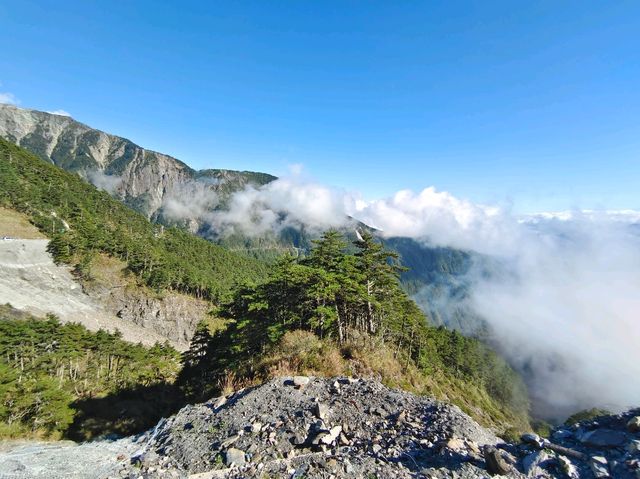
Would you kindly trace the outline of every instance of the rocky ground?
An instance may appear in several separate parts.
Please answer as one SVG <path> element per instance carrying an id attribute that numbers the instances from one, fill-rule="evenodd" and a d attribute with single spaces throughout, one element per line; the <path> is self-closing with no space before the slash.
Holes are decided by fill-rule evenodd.
<path id="1" fill-rule="evenodd" d="M 259 387 L 244 390 L 200 404 L 186 407 L 173 417 L 162 421 L 152 430 L 135 438 L 63 448 L 65 453 L 40 450 L 38 454 L 12 451 L 0 455 L 0 478 L 54 477 L 165 478 L 213 479 L 218 478 L 451 478 L 466 479 L 495 477 L 530 478 L 640 478 L 640 410 L 583 422 L 571 427 L 555 429 L 550 441 L 528 433 L 519 444 L 507 444 L 479 425 L 455 406 L 387 388 L 375 381 L 344 378 L 327 379 L 296 377 L 275 379 Z M 65 459 L 76 474 L 63 475 Z M 82 475 L 74 465 L 76 461 L 82 464 Z M 41 474 L 49 466 L 54 475 Z"/>

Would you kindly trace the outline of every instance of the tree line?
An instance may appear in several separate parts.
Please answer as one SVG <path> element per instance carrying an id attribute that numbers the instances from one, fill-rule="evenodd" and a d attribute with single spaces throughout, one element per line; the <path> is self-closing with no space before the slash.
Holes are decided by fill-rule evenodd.
<path id="1" fill-rule="evenodd" d="M 139 386 L 149 387 L 174 382 L 180 369 L 180 354 L 168 344 L 158 344 L 148 347 L 123 341 L 120 333 L 110 333 L 102 330 L 95 332 L 88 331 L 84 326 L 74 323 L 62 323 L 52 315 L 42 319 L 18 312 L 8 305 L 0 306 L 0 423 L 0 436 L 37 435 L 54 436 L 66 433 L 74 420 L 76 413 L 75 402 L 103 396 Z"/>

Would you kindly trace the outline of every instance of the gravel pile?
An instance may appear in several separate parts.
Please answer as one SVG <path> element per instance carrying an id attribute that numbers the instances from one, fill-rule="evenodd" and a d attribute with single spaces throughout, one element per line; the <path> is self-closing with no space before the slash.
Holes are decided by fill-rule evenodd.
<path id="1" fill-rule="evenodd" d="M 346 378 L 328 379 L 296 377 L 276 379 L 262 385 L 185 408 L 142 435 L 117 441 L 101 441 L 73 446 L 64 444 L 28 445 L 0 453 L 0 479 L 63 478 L 163 479 L 316 478 L 397 478 L 464 479 L 497 478 L 640 479 L 640 409 L 581 422 L 571 427 L 556 428 L 549 440 L 527 433 L 518 444 L 505 443 L 454 406 L 431 399 L 387 388 L 376 381 Z"/>
<path id="2" fill-rule="evenodd" d="M 449 477 L 453 469 L 459 478 L 486 477 L 482 447 L 501 442 L 495 435 L 480 426 L 458 408 L 438 401 L 387 388 L 375 381 L 345 378 L 331 379 L 298 377 L 275 379 L 259 387 L 240 391 L 228 397 L 216 398 L 206 403 L 187 407 L 158 427 L 153 438 L 146 440 L 146 453 L 132 459 L 132 468 L 122 472 L 122 477 L 173 477 L 177 469 L 185 476 L 203 478 L 285 477 L 289 478 L 336 477 Z"/>
<path id="3" fill-rule="evenodd" d="M 544 439 L 530 433 L 523 436 L 523 443 L 518 449 L 523 470 L 531 477 L 567 477 L 573 479 L 590 478 L 640 479 L 640 408 L 616 415 L 609 415 L 581 422 L 569 427 L 560 427 L 554 430 L 549 439 Z"/>

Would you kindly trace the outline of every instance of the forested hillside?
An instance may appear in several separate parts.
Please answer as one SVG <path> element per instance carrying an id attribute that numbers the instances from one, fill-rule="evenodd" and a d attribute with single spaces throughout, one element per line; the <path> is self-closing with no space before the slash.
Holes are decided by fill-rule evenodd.
<path id="1" fill-rule="evenodd" d="M 76 264 L 79 273 L 88 269 L 94 253 L 99 251 L 125 260 L 130 270 L 149 286 L 158 290 L 171 289 L 187 293 L 196 297 L 217 301 L 227 295 L 235 283 L 264 278 L 267 268 L 264 263 L 227 250 L 179 229 L 153 225 L 144 217 L 128 208 L 103 191 L 97 189 L 74 174 L 66 172 L 40 159 L 7 141 L 0 139 L 0 204 L 25 213 L 38 228 L 51 239 L 50 249 L 57 261 Z"/>
<path id="2" fill-rule="evenodd" d="M 224 389 L 264 379 L 272 375 L 304 373 L 324 375 L 374 374 L 390 385 L 445 398 L 458 404 L 480 420 L 497 427 L 526 424 L 528 405 L 527 392 L 519 376 L 498 356 L 481 342 L 441 327 L 429 326 L 427 318 L 401 288 L 397 275 L 404 269 L 397 263 L 397 254 L 385 249 L 369 232 L 362 232 L 361 239 L 354 241 L 355 253 L 349 253 L 345 239 L 337 231 L 328 231 L 315 245 L 310 254 L 301 260 L 285 256 L 273 269 L 267 281 L 259 285 L 239 288 L 231 301 L 218 311 L 226 323 L 201 328 L 186 355 L 180 382 L 190 398 L 203 399 Z"/>

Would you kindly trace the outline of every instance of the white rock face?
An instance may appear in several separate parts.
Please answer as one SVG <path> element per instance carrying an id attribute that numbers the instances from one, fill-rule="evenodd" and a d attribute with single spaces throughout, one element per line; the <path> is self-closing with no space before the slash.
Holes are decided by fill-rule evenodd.
<path id="1" fill-rule="evenodd" d="M 18 309 L 28 311 L 35 315 L 42 316 L 48 313 L 54 313 L 64 322 L 78 322 L 91 330 L 104 329 L 110 331 L 121 330 L 124 339 L 145 344 L 153 344 L 157 341 L 163 342 L 166 338 L 130 322 L 123 320 L 108 312 L 100 305 L 83 292 L 79 284 L 75 281 L 68 268 L 55 265 L 46 248 L 48 240 L 35 239 L 31 240 L 19 239 L 0 240 L 0 304 L 8 303 Z"/>
<path id="2" fill-rule="evenodd" d="M 64 130 L 74 121 L 70 117 L 55 115 L 50 115 L 31 110 L 23 109 L 7 104 L 0 104 L 0 136 L 7 137 L 13 137 L 18 144 L 29 135 L 38 131 L 48 142 L 46 149 L 47 153 L 51 154 Z"/>

